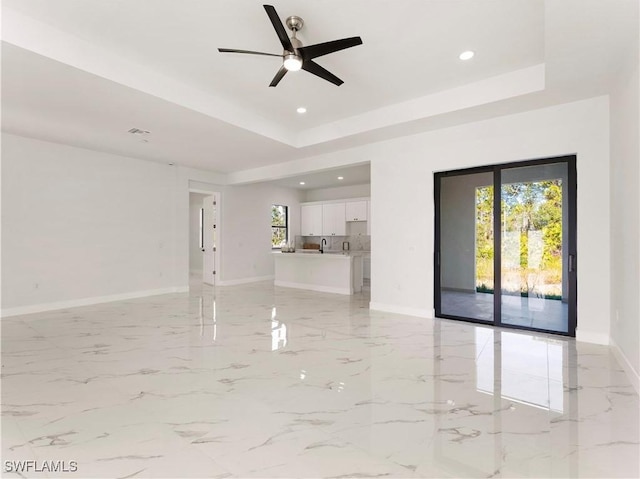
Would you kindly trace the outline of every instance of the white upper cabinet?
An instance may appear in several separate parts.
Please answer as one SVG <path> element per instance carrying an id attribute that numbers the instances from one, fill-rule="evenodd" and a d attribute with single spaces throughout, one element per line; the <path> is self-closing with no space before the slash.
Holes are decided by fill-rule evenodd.
<path id="1" fill-rule="evenodd" d="M 347 202 L 345 207 L 346 211 L 346 221 L 350 222 L 359 221 L 367 221 L 368 218 L 367 213 L 367 201 L 356 201 L 354 202 Z"/>
<path id="2" fill-rule="evenodd" d="M 322 232 L 323 224 L 323 205 L 303 205 L 301 208 L 301 236 L 320 236 L 324 233 Z"/>
<path id="3" fill-rule="evenodd" d="M 353 198 L 355 199 L 337 200 L 330 200 L 326 202 L 313 202 L 301 204 L 301 225 L 300 234 L 303 236 L 347 236 L 348 232 L 355 234 L 364 234 L 364 225 L 360 225 L 347 228 L 349 222 L 365 222 L 367 227 L 367 234 L 370 234 L 370 203 L 367 198 Z"/>
<path id="4" fill-rule="evenodd" d="M 322 211 L 322 235 L 325 236 L 346 236 L 346 220 L 345 203 L 330 203 L 321 205 Z"/>

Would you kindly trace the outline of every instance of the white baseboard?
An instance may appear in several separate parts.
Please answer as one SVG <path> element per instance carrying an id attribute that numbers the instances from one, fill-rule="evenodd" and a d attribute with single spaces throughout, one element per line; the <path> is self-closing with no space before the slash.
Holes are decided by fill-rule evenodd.
<path id="1" fill-rule="evenodd" d="M 252 277 L 239 279 L 235 280 L 217 281 L 215 286 L 230 286 L 251 283 L 272 280 L 274 279 L 274 275 L 267 275 L 269 276 Z"/>
<path id="2" fill-rule="evenodd" d="M 376 302 L 370 302 L 369 306 L 371 310 L 381 311 L 386 312 L 405 315 L 418 317 L 425 318 L 433 318 L 434 316 L 430 310 L 400 306 Z"/>
<path id="3" fill-rule="evenodd" d="M 582 342 L 604 345 L 610 345 L 610 338 L 608 334 L 592 332 L 588 331 L 583 331 L 577 328 L 576 333 L 576 340 Z"/>
<path id="4" fill-rule="evenodd" d="M 611 348 L 614 355 L 625 371 L 636 392 L 640 395 L 640 377 L 639 372 L 635 370 L 630 362 L 624 353 L 613 339 L 614 338 L 610 338 L 610 344 Z"/>
<path id="5" fill-rule="evenodd" d="M 43 303 L 34 305 L 2 309 L 0 314 L 1 318 L 22 315 L 85 306 L 110 302 L 126 300 L 172 293 L 181 293 L 190 291 L 187 285 L 179 287 L 171 287 L 152 290 L 139 291 L 128 293 L 86 298 L 48 303 Z"/>
<path id="6" fill-rule="evenodd" d="M 274 284 L 276 286 L 292 288 L 303 289 L 320 292 L 340 294 L 346 295 L 350 295 L 351 291 L 347 288 L 343 288 L 324 286 L 307 284 L 303 283 L 288 282 L 282 281 L 275 281 Z"/>

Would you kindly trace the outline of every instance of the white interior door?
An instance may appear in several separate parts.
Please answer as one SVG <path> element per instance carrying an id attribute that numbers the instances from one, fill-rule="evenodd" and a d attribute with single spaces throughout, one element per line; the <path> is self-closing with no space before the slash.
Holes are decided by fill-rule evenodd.
<path id="1" fill-rule="evenodd" d="M 216 248 L 218 232 L 217 227 L 217 204 L 216 195 L 206 197 L 203 201 L 203 208 L 204 212 L 203 225 L 203 282 L 207 284 L 215 285 L 216 271 Z"/>

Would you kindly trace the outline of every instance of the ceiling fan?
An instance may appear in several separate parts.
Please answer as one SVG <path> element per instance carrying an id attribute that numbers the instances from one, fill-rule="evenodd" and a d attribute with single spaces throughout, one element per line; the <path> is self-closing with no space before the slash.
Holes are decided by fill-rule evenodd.
<path id="1" fill-rule="evenodd" d="M 237 53 L 258 55 L 279 57 L 283 59 L 282 65 L 269 85 L 271 87 L 276 87 L 288 71 L 297 71 L 302 69 L 338 86 L 342 84 L 342 80 L 312 60 L 315 58 L 358 45 L 363 43 L 360 37 L 351 37 L 308 46 L 303 46 L 300 40 L 296 38 L 296 34 L 304 25 L 303 19 L 297 16 L 289 16 L 286 20 L 287 27 L 294 32 L 290 39 L 274 7 L 270 5 L 263 6 L 285 51 L 281 55 L 254 51 L 221 48 L 217 50 L 222 53 Z"/>

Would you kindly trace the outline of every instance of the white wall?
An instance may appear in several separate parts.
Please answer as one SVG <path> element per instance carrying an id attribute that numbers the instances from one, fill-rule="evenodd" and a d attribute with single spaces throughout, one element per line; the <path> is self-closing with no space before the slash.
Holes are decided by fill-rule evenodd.
<path id="1" fill-rule="evenodd" d="M 607 286 L 610 280 L 609 193 L 609 111 L 608 96 L 586 100 L 468 124 L 387 141 L 311 158 L 311 162 L 332 164 L 338 161 L 347 162 L 365 158 L 371 161 L 372 276 L 376 278 L 372 285 L 371 308 L 431 317 L 433 313 L 433 172 L 475 166 L 573 154 L 577 154 L 578 318 L 578 339 L 607 344 L 609 340 L 610 296 Z M 599 195 L 593 194 L 593 185 L 598 185 Z"/>
<path id="2" fill-rule="evenodd" d="M 578 176 L 578 233 L 578 337 L 586 340 L 607 343 L 609 335 L 609 311 L 610 299 L 607 287 L 609 280 L 609 136 L 608 98 L 597 98 L 422 134 L 377 144 L 370 152 L 372 171 L 372 208 L 374 212 L 372 238 L 372 275 L 377 279 L 372 285 L 372 306 L 376 308 L 410 312 L 431 317 L 433 309 L 433 172 L 467 167 L 576 153 Z M 592 185 L 599 185 L 600 195 L 593 194 Z"/>
<path id="3" fill-rule="evenodd" d="M 612 316 L 611 337 L 615 347 L 622 354 L 621 361 L 635 379 L 635 387 L 639 390 L 640 356 L 640 234 L 640 140 L 640 100 L 639 47 L 637 42 L 630 53 L 628 61 L 618 78 L 611 92 L 611 216 L 612 220 L 611 235 L 612 246 L 611 265 L 612 271 L 611 276 Z"/>
<path id="4" fill-rule="evenodd" d="M 274 277 L 274 261 L 271 246 L 271 204 L 277 204 L 289 206 L 289 217 L 290 237 L 292 241 L 300 228 L 300 198 L 303 194 L 298 190 L 278 187 L 265 183 L 251 185 L 226 187 L 221 196 L 221 284 L 231 284 L 249 279 Z"/>
<path id="5" fill-rule="evenodd" d="M 175 172 L 170 166 L 3 134 L 2 139 L 2 290 L 3 310 L 92 298 L 126 294 L 133 292 L 165 292 L 184 285 L 178 282 L 173 265 L 174 237 Z"/>
<path id="6" fill-rule="evenodd" d="M 372 169 L 372 275 L 377 279 L 372 285 L 372 307 L 431 316 L 433 311 L 433 172 L 468 167 L 577 153 L 578 312 L 578 338 L 606 344 L 609 337 L 609 233 L 609 121 L 607 96 L 577 102 L 426 133 L 369 146 Z M 599 194 L 593 194 L 593 185 L 598 185 Z"/>
<path id="7" fill-rule="evenodd" d="M 176 254 L 176 267 L 180 278 L 187 284 L 189 276 L 189 189 L 219 193 L 220 208 L 218 213 L 220 262 L 216 268 L 219 273 L 217 285 L 227 285 L 269 278 L 274 275 L 274 262 L 271 256 L 270 223 L 272 204 L 283 204 L 289 206 L 290 235 L 298 234 L 300 226 L 300 205 L 302 194 L 299 190 L 279 187 L 266 183 L 259 183 L 243 186 L 224 185 L 215 174 L 187 168 L 179 169 L 178 218 L 184 218 L 184 227 L 179 227 L 178 250 Z"/>
<path id="8" fill-rule="evenodd" d="M 200 212 L 203 206 L 203 200 L 207 195 L 196 193 L 189 193 L 189 271 L 195 273 L 201 273 L 203 266 L 203 253 L 200 247 Z"/>
<path id="9" fill-rule="evenodd" d="M 274 203 L 290 205 L 292 231 L 299 227 L 299 191 L 260 184 L 238 187 L 222 185 L 221 176 L 215 173 L 176 167 L 2 133 L 2 316 L 32 312 L 187 289 L 189 282 L 190 254 L 189 250 L 190 222 L 189 184 L 195 180 L 202 189 L 221 193 L 221 251 L 220 280 L 241 282 L 273 275 L 274 268 L 270 245 L 270 206 Z"/>
<path id="10" fill-rule="evenodd" d="M 365 184 L 361 185 L 355 185 L 339 187 L 325 188 L 321 189 L 307 190 L 304 195 L 304 201 L 310 202 L 315 201 L 321 201 L 343 199 L 352 198 L 369 197 L 371 189 L 369 184 Z"/>

